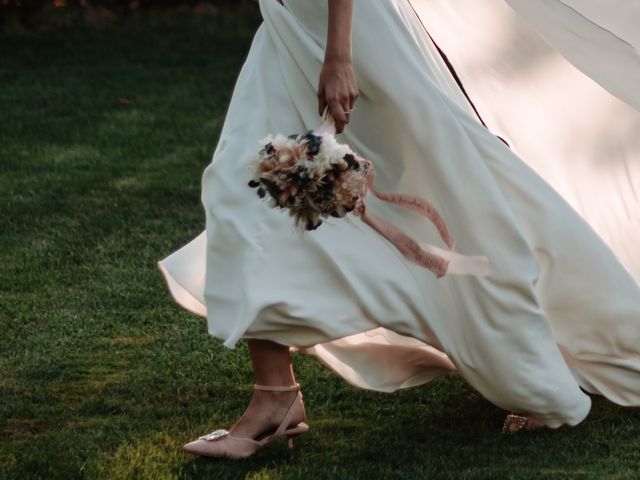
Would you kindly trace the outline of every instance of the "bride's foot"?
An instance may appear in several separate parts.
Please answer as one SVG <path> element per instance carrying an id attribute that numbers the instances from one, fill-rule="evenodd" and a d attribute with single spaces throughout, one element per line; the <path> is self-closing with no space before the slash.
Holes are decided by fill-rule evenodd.
<path id="1" fill-rule="evenodd" d="M 530 430 L 535 429 L 542 428 L 546 426 L 543 422 L 530 415 L 524 415 L 513 413 L 508 415 L 505 419 L 502 430 L 503 433 L 514 433 L 522 429 Z"/>
<path id="2" fill-rule="evenodd" d="M 255 438 L 264 433 L 275 430 L 279 426 L 297 394 L 297 390 L 289 391 L 274 391 L 254 389 L 249 405 L 239 419 L 229 429 L 230 433 L 237 437 Z M 305 420 L 306 414 L 303 399 L 296 400 L 292 408 L 293 410 L 289 426 L 294 426 Z"/>
<path id="3" fill-rule="evenodd" d="M 293 438 L 306 432 L 310 428 L 303 421 L 307 416 L 298 383 L 292 387 L 282 386 L 255 385 L 249 405 L 243 414 L 229 429 L 218 429 L 213 432 L 183 446 L 186 452 L 208 457 L 245 458 L 252 455 L 265 445 L 282 436 L 288 437 L 288 447 L 293 447 Z"/>

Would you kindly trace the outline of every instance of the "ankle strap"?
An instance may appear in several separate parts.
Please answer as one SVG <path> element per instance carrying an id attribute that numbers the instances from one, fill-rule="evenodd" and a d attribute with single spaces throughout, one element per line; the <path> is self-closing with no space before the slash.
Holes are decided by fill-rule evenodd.
<path id="1" fill-rule="evenodd" d="M 254 388 L 258 390 L 281 391 L 291 391 L 299 389 L 300 387 L 299 383 L 295 383 L 294 385 L 290 386 L 284 386 L 266 385 L 254 384 Z"/>

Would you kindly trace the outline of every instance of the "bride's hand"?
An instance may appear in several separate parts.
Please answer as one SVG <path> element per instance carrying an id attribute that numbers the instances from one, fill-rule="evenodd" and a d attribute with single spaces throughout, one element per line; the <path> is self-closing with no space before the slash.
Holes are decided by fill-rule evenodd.
<path id="1" fill-rule="evenodd" d="M 327 104 L 336 122 L 336 133 L 341 133 L 350 119 L 350 112 L 354 107 L 355 102 L 358 97 L 358 89 L 351 62 L 347 60 L 340 60 L 326 59 L 323 64 L 320 75 L 318 91 L 319 111 L 321 117 Z"/>

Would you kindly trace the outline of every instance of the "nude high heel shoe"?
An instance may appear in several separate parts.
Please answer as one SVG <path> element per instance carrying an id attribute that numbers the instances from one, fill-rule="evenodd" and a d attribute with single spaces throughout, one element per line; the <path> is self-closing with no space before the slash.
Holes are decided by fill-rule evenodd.
<path id="1" fill-rule="evenodd" d="M 263 432 L 255 438 L 237 437 L 224 429 L 219 429 L 183 446 L 183 450 L 193 454 L 210 457 L 220 457 L 234 459 L 246 458 L 252 455 L 269 443 L 281 437 L 288 436 L 288 447 L 293 448 L 293 438 L 309 431 L 309 426 L 303 422 L 289 428 L 289 421 L 293 414 L 295 405 L 298 400 L 302 400 L 299 382 L 292 386 L 274 386 L 254 384 L 254 389 L 274 391 L 290 391 L 297 390 L 298 392 L 277 429 L 272 433 Z"/>

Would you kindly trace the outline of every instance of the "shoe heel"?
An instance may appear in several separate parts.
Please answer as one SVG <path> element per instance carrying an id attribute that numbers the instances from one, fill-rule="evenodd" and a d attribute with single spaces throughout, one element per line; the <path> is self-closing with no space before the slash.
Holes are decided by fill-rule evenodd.
<path id="1" fill-rule="evenodd" d="M 300 433 L 297 433 L 293 434 L 287 435 L 288 439 L 287 446 L 290 450 L 291 449 L 294 447 L 294 444 L 293 439 L 302 434 Z"/>

